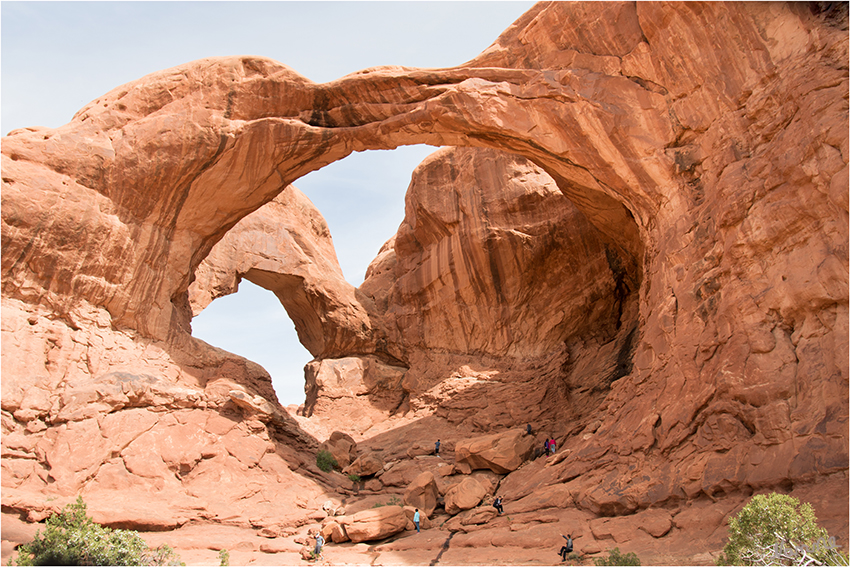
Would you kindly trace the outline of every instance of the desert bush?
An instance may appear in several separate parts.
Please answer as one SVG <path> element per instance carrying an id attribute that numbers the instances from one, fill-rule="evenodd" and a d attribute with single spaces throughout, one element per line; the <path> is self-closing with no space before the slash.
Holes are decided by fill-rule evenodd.
<path id="1" fill-rule="evenodd" d="M 625 554 L 621 554 L 619 548 L 615 548 L 608 550 L 609 556 L 606 558 L 599 558 L 594 560 L 594 564 L 597 566 L 640 566 L 641 564 L 639 558 L 633 551 Z"/>
<path id="2" fill-rule="evenodd" d="M 220 563 L 220 567 L 229 567 L 230 563 L 230 558 L 228 549 L 221 549 L 219 552 Z"/>
<path id="3" fill-rule="evenodd" d="M 848 557 L 837 550 L 834 538 L 830 538 L 825 530 L 818 526 L 814 511 L 809 503 L 801 503 L 796 498 L 776 493 L 765 495 L 755 495 L 737 515 L 729 520 L 729 540 L 717 561 L 717 565 L 848 565 Z"/>
<path id="4" fill-rule="evenodd" d="M 359 482 L 361 481 L 361 477 L 359 475 L 352 473 L 348 475 L 349 480 L 353 481 L 354 482 Z"/>
<path id="5" fill-rule="evenodd" d="M 316 460 L 317 465 L 319 469 L 325 472 L 330 472 L 332 469 L 340 467 L 339 466 L 337 461 L 330 452 L 326 450 L 322 450 L 317 453 Z"/>
<path id="6" fill-rule="evenodd" d="M 75 503 L 66 505 L 59 514 L 55 514 L 47 519 L 44 534 L 39 529 L 33 541 L 20 547 L 16 565 L 179 565 L 179 557 L 166 545 L 151 551 L 137 532 L 129 530 L 114 530 L 99 525 L 86 515 L 86 505 L 79 496 Z"/>

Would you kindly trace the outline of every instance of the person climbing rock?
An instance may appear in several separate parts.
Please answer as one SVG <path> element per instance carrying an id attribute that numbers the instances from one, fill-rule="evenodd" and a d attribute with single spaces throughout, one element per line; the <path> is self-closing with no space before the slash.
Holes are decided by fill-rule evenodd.
<path id="1" fill-rule="evenodd" d="M 415 511 L 413 519 L 417 533 L 420 533 L 420 513 L 418 509 L 418 507 Z"/>
<path id="2" fill-rule="evenodd" d="M 503 513 L 502 498 L 498 496 L 497 496 L 493 503 L 494 508 L 496 508 L 496 509 L 500 515 Z"/>
<path id="3" fill-rule="evenodd" d="M 571 538 L 571 533 L 566 536 L 562 536 L 566 541 L 559 551 L 560 557 L 561 555 L 562 561 L 566 561 L 567 555 L 573 551 L 573 542 Z"/>

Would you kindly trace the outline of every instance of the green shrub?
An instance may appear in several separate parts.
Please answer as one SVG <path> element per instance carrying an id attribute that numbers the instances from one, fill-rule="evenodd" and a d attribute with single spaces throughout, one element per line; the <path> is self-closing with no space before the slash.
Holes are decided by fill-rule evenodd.
<path id="1" fill-rule="evenodd" d="M 163 546 L 155 550 L 150 550 L 145 542 L 136 532 L 128 530 L 114 530 L 99 525 L 86 515 L 86 506 L 81 497 L 78 497 L 76 503 L 65 506 L 60 513 L 48 518 L 43 535 L 38 531 L 33 541 L 20 547 L 17 561 L 18 565 L 168 565 L 179 564 L 179 558 L 169 546 Z"/>
<path id="2" fill-rule="evenodd" d="M 330 452 L 326 450 L 322 450 L 317 453 L 316 462 L 319 469 L 325 472 L 329 472 L 333 469 L 339 467 L 339 464 Z"/>
<path id="3" fill-rule="evenodd" d="M 226 549 L 221 549 L 219 552 L 220 563 L 220 567 L 227 567 L 231 564 L 229 562 L 230 560 L 229 551 Z"/>
<path id="4" fill-rule="evenodd" d="M 729 520 L 729 540 L 717 561 L 719 565 L 848 565 L 848 557 L 838 551 L 834 538 L 829 538 L 825 529 L 819 527 L 811 505 L 807 503 L 801 504 L 797 498 L 776 493 L 765 495 L 755 495 L 737 515 Z"/>
<path id="5" fill-rule="evenodd" d="M 577 561 L 581 559 L 581 555 L 578 553 L 574 551 L 571 552 L 567 554 L 567 560 Z"/>
<path id="6" fill-rule="evenodd" d="M 594 564 L 597 566 L 640 566 L 641 564 L 639 558 L 633 551 L 622 555 L 617 547 L 612 549 L 608 550 L 609 556 L 608 558 L 599 558 L 594 560 Z"/>
<path id="7" fill-rule="evenodd" d="M 348 475 L 349 480 L 350 480 L 353 482 L 359 482 L 361 481 L 361 477 L 359 475 L 352 473 Z"/>

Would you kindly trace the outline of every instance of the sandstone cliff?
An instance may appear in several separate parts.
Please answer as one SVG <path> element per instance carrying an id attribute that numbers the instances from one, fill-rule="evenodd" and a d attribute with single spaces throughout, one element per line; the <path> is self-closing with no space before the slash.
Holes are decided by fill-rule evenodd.
<path id="1" fill-rule="evenodd" d="M 556 436 L 569 458 L 533 463 L 498 482 L 541 534 L 549 534 L 539 510 L 571 508 L 593 549 L 594 542 L 704 536 L 721 541 L 723 519 L 752 491 L 779 489 L 810 496 L 830 530 L 847 541 L 848 397 L 848 50 L 846 6 L 822 12 L 818 4 L 742 3 L 543 3 L 534 7 L 476 59 L 453 69 L 374 68 L 319 86 L 276 62 L 254 57 L 208 58 L 144 77 L 94 100 L 62 128 L 17 130 L 2 140 L 2 222 L 3 508 L 37 521 L 71 495 L 82 493 L 101 517 L 115 524 L 167 530 L 194 520 L 299 526 L 330 490 L 351 488 L 315 470 L 310 452 L 329 434 L 326 416 L 334 407 L 362 412 L 348 424 L 359 443 L 389 460 L 436 434 L 453 443 L 469 434 L 503 430 L 533 420 Z M 399 234 L 384 247 L 359 291 L 343 283 L 320 218 L 290 185 L 303 175 L 353 152 L 417 143 L 446 147 L 416 170 Z M 308 415 L 292 418 L 276 403 L 267 374 L 256 365 L 190 338 L 190 315 L 244 276 L 276 292 L 312 354 Z M 459 546 L 515 546 L 509 529 L 495 521 L 487 530 L 464 533 Z M 118 505 L 129 488 L 168 511 L 152 520 L 149 507 Z M 352 369 L 355 389 L 321 376 L 333 366 Z M 640 533 L 610 517 L 627 514 L 650 526 Z"/>

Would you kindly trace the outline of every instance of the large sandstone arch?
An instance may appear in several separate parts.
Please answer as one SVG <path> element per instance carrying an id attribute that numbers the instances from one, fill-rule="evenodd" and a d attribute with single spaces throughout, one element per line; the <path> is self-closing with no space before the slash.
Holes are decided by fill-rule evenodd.
<path id="1" fill-rule="evenodd" d="M 16 380 L 4 379 L 3 412 L 22 439 L 42 435 L 45 416 L 95 431 L 91 418 L 101 406 L 80 403 L 82 392 L 103 406 L 91 378 L 123 384 L 125 359 L 89 354 L 114 334 L 161 383 L 193 382 L 242 407 L 252 408 L 297 438 L 298 430 L 258 399 L 231 389 L 233 380 L 258 395 L 274 398 L 260 371 L 188 342 L 188 288 L 196 268 L 229 228 L 279 195 L 300 176 L 355 151 L 418 143 L 504 149 L 541 166 L 598 230 L 639 280 L 640 333 L 631 371 L 611 387 L 587 429 L 569 437 L 572 458 L 551 471 L 543 484 L 564 484 L 576 506 L 605 516 L 702 498 L 811 483 L 845 487 L 848 464 L 848 139 L 846 18 L 834 20 L 803 4 L 640 4 L 539 3 L 476 60 L 446 71 L 378 67 L 323 85 L 314 84 L 274 61 L 253 57 L 210 58 L 169 69 L 117 88 L 81 110 L 66 127 L 15 131 L 2 141 L 3 225 L 4 375 Z M 177 387 L 168 408 L 214 412 L 221 407 Z M 369 335 L 358 312 L 355 325 L 329 343 L 348 345 Z M 179 375 L 164 362 L 171 348 L 184 352 Z M 15 480 L 48 490 L 36 472 L 24 472 Z M 22 392 L 35 381 L 42 396 Z M 343 296 L 330 310 L 353 305 Z M 36 466 L 20 457 L 21 471 Z"/>
<path id="2" fill-rule="evenodd" d="M 298 177 L 357 150 L 391 148 L 406 143 L 493 146 L 527 156 L 548 171 L 584 212 L 615 242 L 637 269 L 642 255 L 631 215 L 617 200 L 626 201 L 644 225 L 653 214 L 643 186 L 666 186 L 663 147 L 672 140 L 672 128 L 649 100 L 655 95 L 626 79 L 590 73 L 463 69 L 439 72 L 380 70 L 357 74 L 328 85 L 315 85 L 273 61 L 247 58 L 208 59 L 156 74 L 119 88 L 80 111 L 73 122 L 46 137 L 42 132 L 17 131 L 5 143 L 6 173 L 11 192 L 24 184 L 16 176 L 16 163 L 39 159 L 54 172 L 59 187 L 68 185 L 95 203 L 108 197 L 115 223 L 108 222 L 96 232 L 110 234 L 108 252 L 89 245 L 88 255 L 126 258 L 121 268 L 104 271 L 93 258 L 69 267 L 57 253 L 56 242 L 47 242 L 39 252 L 54 256 L 51 273 L 32 273 L 25 279 L 41 281 L 45 296 L 73 295 L 77 289 L 108 309 L 119 324 L 135 328 L 149 337 L 166 338 L 174 313 L 170 303 L 186 291 L 190 275 L 215 241 L 243 216 L 267 202 Z M 70 171 L 67 155 L 53 157 L 50 148 L 72 133 L 78 161 Z M 6 259 L 11 274 L 26 265 L 20 252 L 8 244 Z M 606 138 L 587 140 L 581 124 L 590 119 Z M 163 278 L 154 277 L 151 269 L 158 264 L 175 267 Z M 7 279 L 7 291 L 38 301 L 14 286 L 14 277 Z M 578 87 L 592 89 L 596 96 L 589 100 L 575 93 Z M 627 132 L 641 127 L 642 137 L 629 137 Z M 551 116 L 545 123 L 532 116 Z M 215 195 L 227 195 L 226 205 Z"/>

